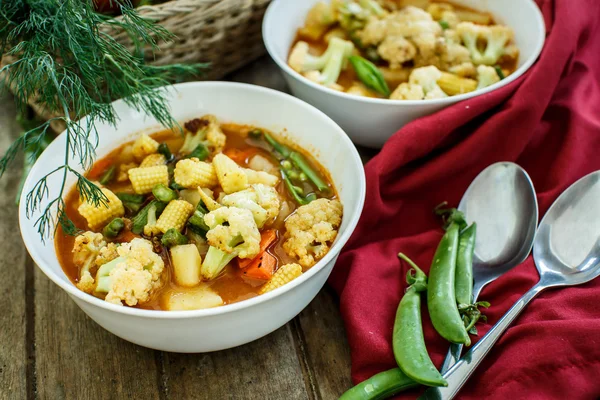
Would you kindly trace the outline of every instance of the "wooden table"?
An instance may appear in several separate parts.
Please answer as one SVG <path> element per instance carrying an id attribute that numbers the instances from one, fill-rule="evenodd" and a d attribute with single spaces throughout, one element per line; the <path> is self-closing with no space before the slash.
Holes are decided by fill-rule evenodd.
<path id="1" fill-rule="evenodd" d="M 335 399 L 350 386 L 350 357 L 344 327 L 338 309 L 337 298 L 330 288 L 324 288 L 306 309 L 288 324 L 265 337 L 249 344 L 228 350 L 203 354 L 178 354 L 152 350 L 129 343 L 107 332 L 91 320 L 53 283 L 36 267 L 26 251 L 18 231 L 17 211 L 14 201 L 21 172 L 18 161 L 0 181 L 0 287 L 0 399 L 180 399 Z M 229 80 L 251 83 L 287 91 L 284 80 L 270 59 L 264 57 L 232 75 Z M 0 151 L 4 152 L 20 131 L 15 119 L 15 109 L 10 96 L 4 96 L 0 109 Z M 373 151 L 360 149 L 365 161 L 373 155 Z"/>

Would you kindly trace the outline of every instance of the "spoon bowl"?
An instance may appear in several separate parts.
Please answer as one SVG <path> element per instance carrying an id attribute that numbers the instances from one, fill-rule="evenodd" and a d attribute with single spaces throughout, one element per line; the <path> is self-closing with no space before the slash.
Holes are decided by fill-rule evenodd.
<path id="1" fill-rule="evenodd" d="M 588 282 L 600 275 L 600 170 L 582 178 L 566 190 L 552 205 L 541 222 L 538 235 L 535 240 L 533 252 L 535 264 L 540 275 L 540 281 L 521 297 L 478 343 L 471 348 L 459 362 L 443 375 L 448 383 L 448 387 L 428 389 L 420 399 L 453 399 L 499 338 L 525 307 L 536 295 L 548 288 L 578 285 Z"/>
<path id="2" fill-rule="evenodd" d="M 527 172 L 517 164 L 510 162 L 499 162 L 489 166 L 478 175 L 466 191 L 459 205 L 458 209 L 464 213 L 468 223 L 477 222 L 477 235 L 473 263 L 474 285 L 473 293 L 476 301 L 483 286 L 523 262 L 531 252 L 538 222 L 538 206 L 534 186 Z"/>

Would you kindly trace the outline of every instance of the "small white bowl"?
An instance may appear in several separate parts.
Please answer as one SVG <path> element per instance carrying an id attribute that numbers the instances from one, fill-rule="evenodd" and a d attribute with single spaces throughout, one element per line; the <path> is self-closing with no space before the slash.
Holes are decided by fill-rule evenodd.
<path id="1" fill-rule="evenodd" d="M 303 275 L 287 285 L 261 296 L 217 308 L 191 311 L 163 311 L 145 310 L 114 305 L 80 291 L 68 279 L 57 260 L 53 238 L 42 242 L 33 224 L 40 214 L 36 213 L 27 219 L 25 196 L 44 174 L 63 163 L 66 137 L 64 132 L 43 152 L 27 178 L 20 203 L 19 216 L 21 233 L 26 246 L 33 259 L 42 271 L 71 297 L 86 314 L 105 329 L 126 340 L 153 349 L 176 352 L 205 352 L 229 348 L 255 340 L 282 326 L 308 305 L 325 283 L 343 246 L 349 238 L 359 220 L 365 197 L 365 180 L 364 171 L 359 155 L 343 130 L 319 110 L 289 95 L 261 87 L 237 83 L 217 82 L 196 82 L 176 85 L 169 92 L 169 101 L 173 115 L 179 122 L 211 112 L 223 121 L 255 125 L 283 134 L 308 151 L 329 171 L 344 207 L 342 224 L 335 242 L 327 255 Z M 114 105 L 120 120 L 117 129 L 105 124 L 98 124 L 99 142 L 97 152 L 100 158 L 119 145 L 130 140 L 139 131 L 161 129 L 156 121 L 130 108 L 122 101 L 115 101 Z M 56 173 L 48 181 L 50 200 L 57 196 L 61 178 Z"/>
<path id="2" fill-rule="evenodd" d="M 460 101 L 484 94 L 504 86 L 515 80 L 531 67 L 541 52 L 545 38 L 545 27 L 542 14 L 533 0 L 457 0 L 453 3 L 491 12 L 497 22 L 510 26 L 515 31 L 515 41 L 520 51 L 520 55 L 518 69 L 507 78 L 487 88 L 473 92 L 441 99 L 414 101 L 391 100 L 367 98 L 336 91 L 317 84 L 305 78 L 287 65 L 287 58 L 298 28 L 304 25 L 305 16 L 312 6 L 320 0 L 274 0 L 268 8 L 263 21 L 263 37 L 268 52 L 284 73 L 285 78 L 293 94 L 323 111 L 338 123 L 348 134 L 355 143 L 374 148 L 382 147 L 389 137 L 407 123 L 418 118 L 435 112 Z"/>

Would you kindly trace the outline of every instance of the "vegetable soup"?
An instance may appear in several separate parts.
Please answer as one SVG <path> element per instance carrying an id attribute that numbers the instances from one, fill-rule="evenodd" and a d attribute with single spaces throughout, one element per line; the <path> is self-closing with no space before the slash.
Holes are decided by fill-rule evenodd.
<path id="1" fill-rule="evenodd" d="M 288 64 L 306 78 L 335 90 L 359 96 L 400 100 L 418 100 L 442 98 L 469 92 L 488 87 L 516 71 L 519 52 L 513 41 L 514 33 L 510 27 L 496 24 L 492 15 L 445 2 L 422 0 L 333 0 L 329 3 L 319 2 L 308 13 L 303 27 L 299 29 L 288 59 Z"/>
<path id="2" fill-rule="evenodd" d="M 150 135 L 142 134 L 133 142 L 124 144 L 96 162 L 87 175 L 101 190 L 104 195 L 81 194 L 74 187 L 66 198 L 67 215 L 81 231 L 77 236 L 68 236 L 59 228 L 56 237 L 56 250 L 63 269 L 80 290 L 115 304 L 160 310 L 187 310 L 213 307 L 244 300 L 278 288 L 301 275 L 327 253 L 337 234 L 342 219 L 342 207 L 327 172 L 306 152 L 260 128 L 220 122 L 211 114 L 184 123 L 184 132 L 167 130 Z"/>

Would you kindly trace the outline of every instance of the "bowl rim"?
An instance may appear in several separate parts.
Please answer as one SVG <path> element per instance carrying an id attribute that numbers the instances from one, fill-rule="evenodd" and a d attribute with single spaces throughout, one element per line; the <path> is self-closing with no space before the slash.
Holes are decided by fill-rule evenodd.
<path id="1" fill-rule="evenodd" d="M 296 107 L 304 108 L 322 119 L 332 127 L 332 132 L 351 149 L 349 156 L 352 164 L 359 166 L 360 173 L 357 179 L 358 198 L 356 207 L 348 214 L 349 220 L 345 231 L 338 235 L 337 239 L 327 254 L 306 272 L 291 282 L 270 292 L 242 301 L 208 309 L 175 311 L 139 309 L 131 307 L 112 304 L 79 290 L 69 279 L 65 280 L 50 267 L 36 245 L 41 241 L 35 230 L 22 228 L 27 224 L 33 223 L 26 215 L 25 199 L 26 191 L 22 192 L 19 208 L 19 226 L 22 238 L 28 252 L 38 267 L 51 280 L 70 295 L 75 300 L 80 300 L 91 305 L 110 311 L 132 316 L 159 319 L 184 319 L 211 316 L 225 314 L 252 307 L 261 303 L 269 301 L 295 288 L 311 278 L 325 268 L 327 264 L 337 257 L 355 229 L 363 209 L 366 193 L 366 181 L 363 164 L 357 150 L 343 129 L 329 117 L 317 108 L 289 94 L 272 89 L 245 83 L 218 81 L 195 81 L 157 88 L 157 90 L 172 89 L 177 93 L 179 88 L 186 87 L 200 87 L 203 91 L 216 90 L 225 86 L 238 90 L 247 90 L 266 94 L 291 103 Z M 41 167 L 36 162 L 26 180 L 24 187 L 29 188 L 36 177 L 35 171 Z M 123 100 L 118 100 L 111 103 L 116 107 L 128 107 Z M 55 252 L 53 259 L 60 267 L 64 276 L 65 274 Z M 45 151 L 53 151 L 53 145 L 59 145 L 56 139 Z M 66 135 L 64 130 L 57 138 Z M 87 117 L 83 117 L 82 121 L 87 121 Z"/>
<path id="2" fill-rule="evenodd" d="M 414 106 L 423 105 L 448 105 L 485 94 L 505 86 L 514 81 L 525 73 L 535 62 L 538 58 L 543 48 L 546 37 L 546 29 L 544 19 L 542 13 L 533 0 L 523 0 L 523 7 L 528 7 L 532 8 L 538 33 L 538 38 L 532 55 L 514 72 L 506 78 L 483 89 L 477 89 L 471 92 L 439 99 L 407 100 L 401 100 L 373 98 L 337 91 L 314 82 L 308 79 L 293 69 L 287 64 L 287 60 L 282 60 L 275 50 L 271 40 L 272 36 L 269 33 L 271 23 L 274 19 L 274 11 L 278 4 L 288 0 L 273 0 L 269 5 L 265 13 L 262 26 L 262 31 L 263 41 L 267 51 L 270 56 L 275 62 L 285 73 L 310 87 L 340 98 L 353 99 L 357 101 L 374 104 Z"/>

